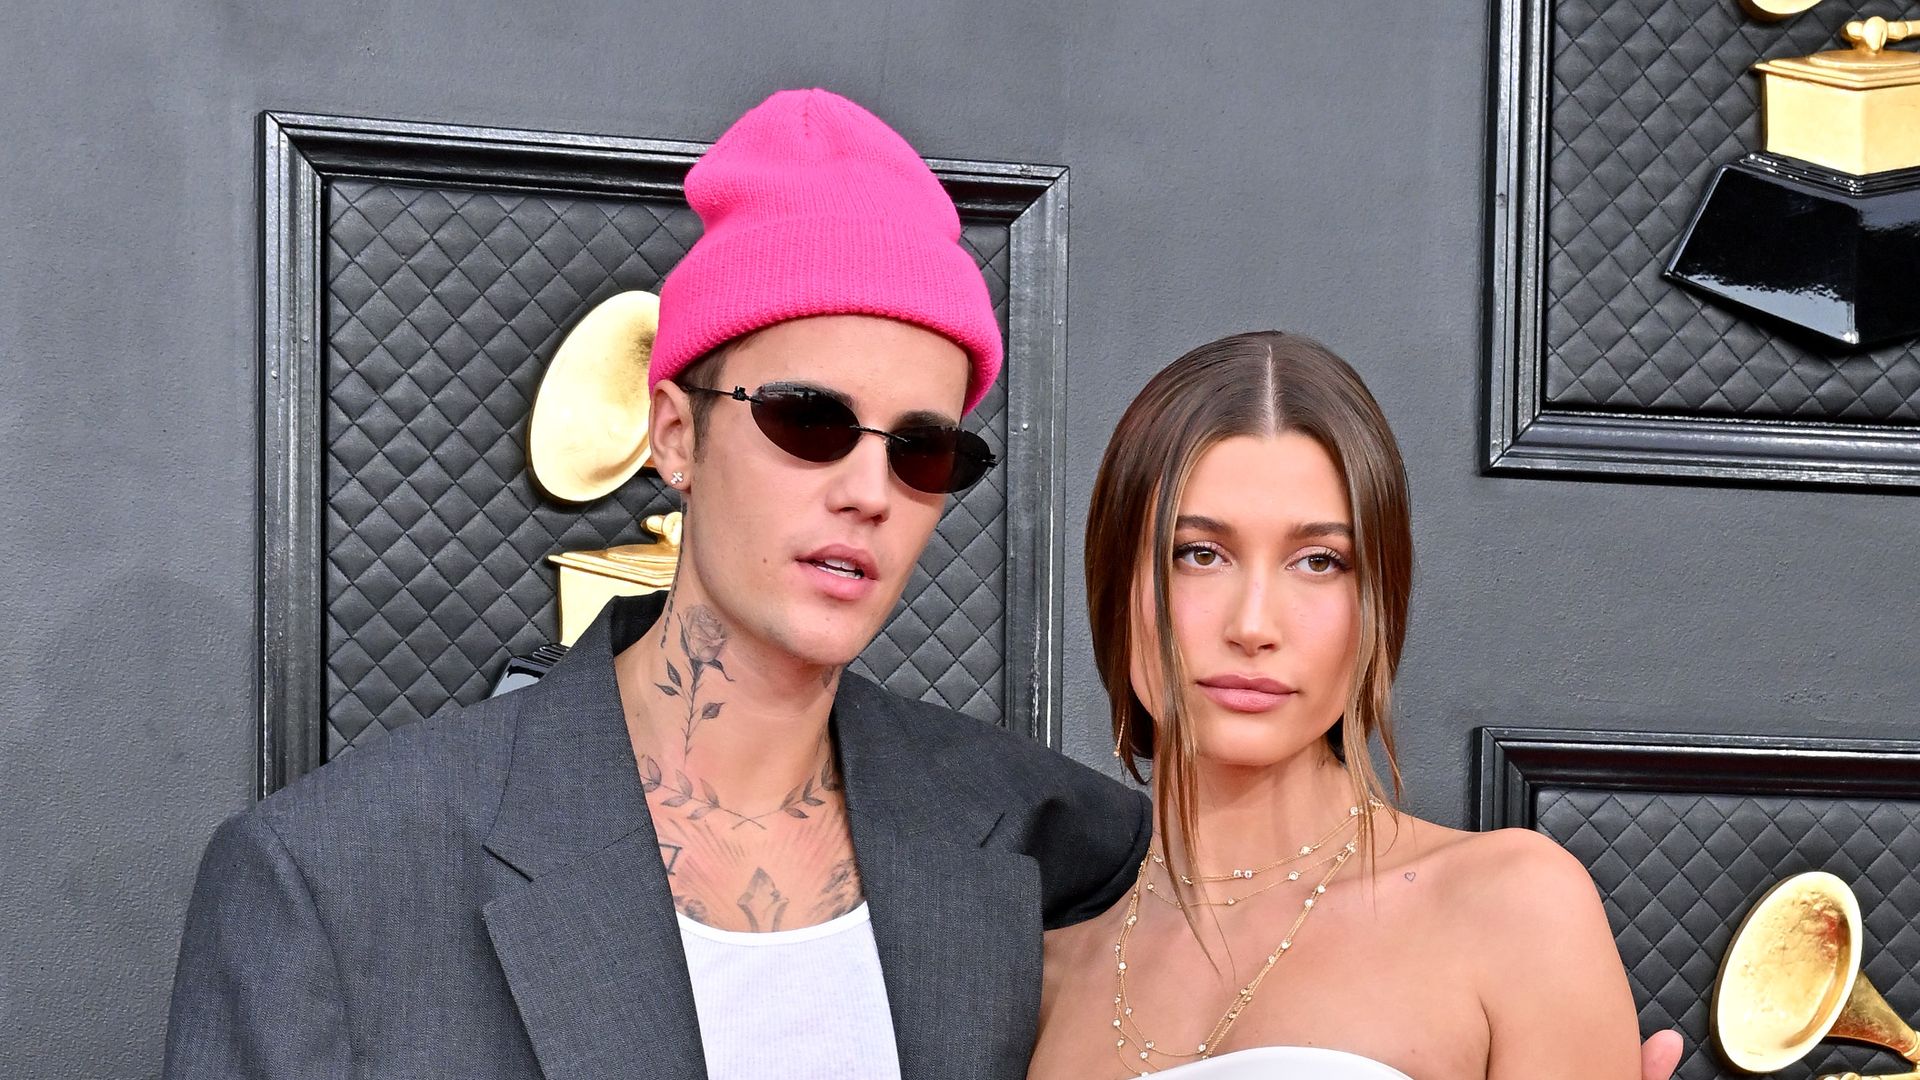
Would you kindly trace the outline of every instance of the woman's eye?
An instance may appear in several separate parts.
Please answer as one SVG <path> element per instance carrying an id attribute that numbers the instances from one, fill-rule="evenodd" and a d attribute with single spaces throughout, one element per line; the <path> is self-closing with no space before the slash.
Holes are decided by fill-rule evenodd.
<path id="1" fill-rule="evenodd" d="M 1214 548 L 1202 545 L 1183 545 L 1175 550 L 1175 561 L 1197 568 L 1211 568 L 1220 564 L 1223 560 L 1222 553 Z"/>
<path id="2" fill-rule="evenodd" d="M 1323 551 L 1307 554 L 1295 563 L 1314 575 L 1326 575 L 1345 568 L 1345 562 L 1337 554 Z"/>

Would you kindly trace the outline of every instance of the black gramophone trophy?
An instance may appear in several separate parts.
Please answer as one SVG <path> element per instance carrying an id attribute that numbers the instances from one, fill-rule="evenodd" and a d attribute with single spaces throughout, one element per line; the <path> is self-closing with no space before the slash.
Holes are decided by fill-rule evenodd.
<path id="1" fill-rule="evenodd" d="M 1920 39 L 1920 20 L 1893 21 L 1875 17 L 1846 23 L 1843 34 L 1853 47 L 1759 63 L 1765 150 L 1721 168 L 1667 268 L 1668 276 L 1728 306 L 1806 331 L 1843 351 L 1920 336 L 1920 54 L 1888 46 L 1909 37 Z M 1781 18 L 1813 7 L 1821 0 L 1742 0 L 1743 6 L 1763 18 Z"/>

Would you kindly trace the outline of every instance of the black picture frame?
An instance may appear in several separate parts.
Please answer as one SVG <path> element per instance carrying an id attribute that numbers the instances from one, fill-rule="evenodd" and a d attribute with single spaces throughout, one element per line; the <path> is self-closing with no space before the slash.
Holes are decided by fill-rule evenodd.
<path id="1" fill-rule="evenodd" d="M 1701 416 L 1660 416 L 1551 408 L 1542 394 L 1545 353 L 1546 181 L 1550 147 L 1552 0 L 1496 0 L 1492 32 L 1485 308 L 1486 348 L 1484 469 L 1495 475 L 1562 475 L 1701 482 L 1905 488 L 1920 486 L 1920 430 L 1806 420 L 1754 420 Z"/>
<path id="2" fill-rule="evenodd" d="M 685 173 L 707 147 L 704 143 L 268 111 L 261 116 L 261 496 L 257 793 L 261 798 L 323 763 L 326 701 L 324 551 L 324 191 L 337 178 L 362 178 L 547 192 L 679 198 Z M 1015 728 L 1055 748 L 1061 744 L 1059 688 L 1063 593 L 1062 500 L 1067 278 L 1068 169 L 1048 165 L 927 159 L 967 220 L 1006 222 L 1009 232 L 1007 479 L 1007 641 L 1011 660 L 1005 690 Z"/>
<path id="3" fill-rule="evenodd" d="M 1480 830 L 1514 827 L 1544 832 L 1581 858 L 1599 886 L 1632 983 L 1643 1032 L 1671 1026 L 1681 1030 L 1687 1051 L 1675 1076 L 1691 1080 L 1742 1075 L 1719 1057 L 1710 1021 L 1712 989 L 1735 928 L 1754 900 L 1785 875 L 1803 870 L 1827 868 L 1852 884 L 1878 946 L 1866 963 L 1889 1000 L 1912 1004 L 1913 952 L 1904 929 L 1911 924 L 1913 893 L 1898 882 L 1908 878 L 1917 836 L 1909 830 L 1891 837 L 1880 830 L 1888 820 L 1910 820 L 1910 807 L 1920 804 L 1920 742 L 1490 727 L 1477 730 L 1473 826 Z M 1888 1055 L 1869 1046 L 1824 1042 L 1779 1076 L 1881 1071 Z M 1840 809 L 1859 831 L 1827 833 L 1814 803 Z M 1643 831 L 1634 808 L 1661 806 L 1670 831 Z M 1738 814 L 1756 799 L 1790 810 L 1761 822 Z M 1567 817 L 1570 798 L 1592 816 Z M 1570 820 L 1585 823 L 1569 834 Z"/>
<path id="4" fill-rule="evenodd" d="M 1520 727 L 1486 727 L 1476 730 L 1475 830 L 1535 827 L 1537 794 L 1544 787 L 1701 794 L 1778 795 L 1864 799 L 1920 799 L 1920 742 L 1567 730 Z"/>

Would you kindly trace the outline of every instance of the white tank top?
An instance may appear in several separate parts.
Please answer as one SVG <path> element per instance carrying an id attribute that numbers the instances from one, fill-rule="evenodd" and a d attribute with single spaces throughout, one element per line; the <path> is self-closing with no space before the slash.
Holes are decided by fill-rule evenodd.
<path id="1" fill-rule="evenodd" d="M 889 1006 L 866 903 L 823 924 L 793 930 L 757 933 L 720 930 L 678 915 L 710 1080 L 899 1080 L 900 1072 Z"/>

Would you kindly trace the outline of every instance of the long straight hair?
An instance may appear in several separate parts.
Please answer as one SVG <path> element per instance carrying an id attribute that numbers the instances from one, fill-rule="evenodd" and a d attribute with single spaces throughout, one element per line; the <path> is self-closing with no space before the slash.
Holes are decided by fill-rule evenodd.
<path id="1" fill-rule="evenodd" d="M 1084 561 L 1095 662 L 1110 702 L 1115 751 L 1135 780 L 1148 783 L 1140 764 L 1149 761 L 1162 843 L 1179 840 L 1178 856 L 1191 873 L 1197 870 L 1196 748 L 1183 690 L 1188 680 L 1171 621 L 1170 587 L 1174 526 L 1186 484 L 1198 460 L 1219 441 L 1238 436 L 1269 437 L 1292 432 L 1312 437 L 1324 448 L 1343 477 L 1353 520 L 1354 560 L 1359 602 L 1359 637 L 1346 707 L 1325 738 L 1347 769 L 1355 805 L 1365 810 L 1375 800 L 1390 805 L 1402 789 L 1391 723 L 1391 688 L 1404 643 L 1412 576 L 1410 514 L 1405 465 L 1383 414 L 1355 370 L 1315 340 L 1272 330 L 1229 336 L 1189 351 L 1155 376 L 1123 414 L 1100 465 L 1088 514 Z M 1152 633 L 1163 700 L 1156 718 L 1132 688 L 1132 659 L 1147 614 L 1136 600 L 1150 582 Z M 1393 782 L 1390 799 L 1374 766 L 1369 743 L 1379 737 Z M 1371 860 L 1374 835 L 1370 813 L 1359 815 L 1359 843 Z M 1189 898 L 1174 876 L 1175 892 L 1185 909 Z M 1249 497 L 1280 497 L 1255 490 Z"/>

